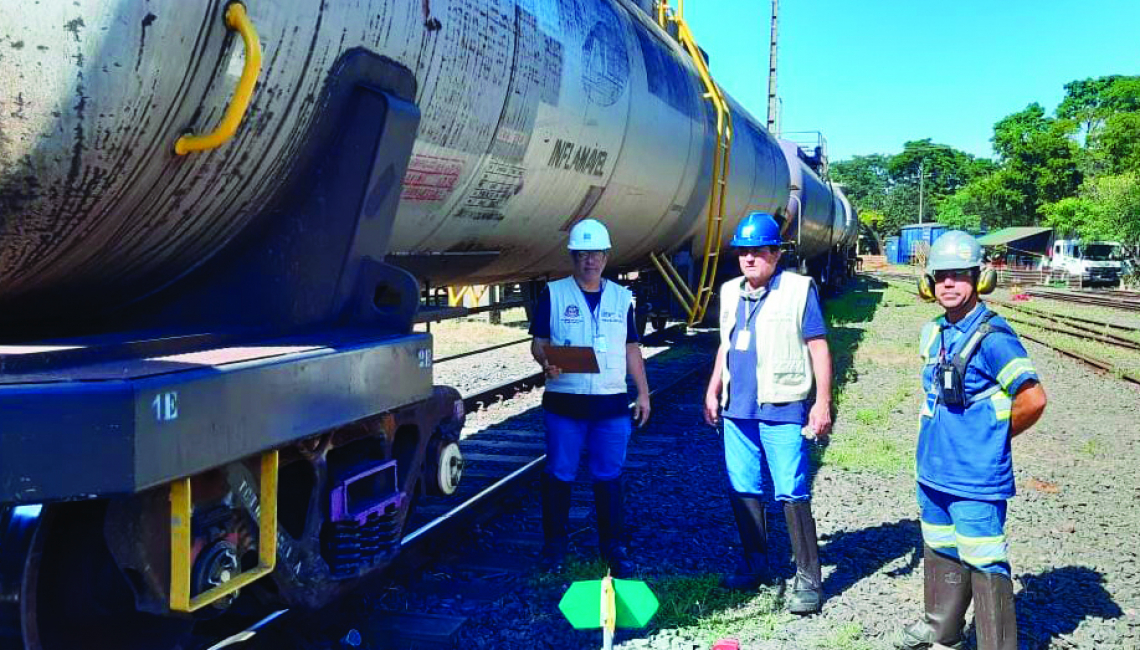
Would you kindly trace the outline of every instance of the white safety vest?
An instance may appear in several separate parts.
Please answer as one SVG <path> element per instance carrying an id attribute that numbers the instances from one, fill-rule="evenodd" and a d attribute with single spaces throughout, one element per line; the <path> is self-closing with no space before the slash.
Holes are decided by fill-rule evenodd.
<path id="1" fill-rule="evenodd" d="M 552 345 L 594 347 L 598 358 L 600 373 L 563 373 L 556 379 L 547 381 L 545 390 L 564 393 L 604 395 L 626 392 L 626 353 L 627 317 L 632 300 L 632 292 L 616 283 L 603 280 L 602 295 L 597 309 L 591 313 L 582 291 L 572 276 L 548 284 L 551 301 L 550 329 Z M 605 352 L 599 350 L 603 336 Z"/>
<path id="2" fill-rule="evenodd" d="M 784 270 L 776 289 L 770 290 L 755 319 L 757 360 L 757 404 L 794 402 L 808 399 L 813 383 L 810 354 L 802 332 L 803 317 L 812 280 L 808 277 Z M 736 345 L 731 339 L 745 278 L 739 277 L 724 283 L 720 291 L 720 337 L 722 346 Z M 723 383 L 722 406 L 726 406 L 729 393 L 729 374 L 726 362 L 722 375 Z"/>

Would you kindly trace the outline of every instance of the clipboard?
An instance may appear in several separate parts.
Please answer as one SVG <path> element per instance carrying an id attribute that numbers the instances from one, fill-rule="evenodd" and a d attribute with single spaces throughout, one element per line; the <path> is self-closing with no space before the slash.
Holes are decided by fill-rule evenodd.
<path id="1" fill-rule="evenodd" d="M 552 346 L 548 344 L 543 346 L 544 353 L 549 363 L 560 368 L 563 373 L 584 373 L 595 374 L 600 372 L 597 357 L 593 348 L 584 346 Z"/>

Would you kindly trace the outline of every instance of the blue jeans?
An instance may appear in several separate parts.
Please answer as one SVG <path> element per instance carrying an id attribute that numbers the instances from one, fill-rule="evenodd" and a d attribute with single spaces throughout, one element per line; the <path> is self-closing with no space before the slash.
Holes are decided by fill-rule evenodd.
<path id="1" fill-rule="evenodd" d="M 804 501 L 810 498 L 808 475 L 808 454 L 806 441 L 801 434 L 801 425 L 794 423 L 769 423 L 763 420 L 724 417 L 725 459 L 730 482 L 736 493 L 759 496 L 763 494 L 763 469 L 766 462 L 774 488 L 774 498 L 779 501 Z"/>
<path id="2" fill-rule="evenodd" d="M 1006 500 L 987 501 L 977 500 L 952 495 L 919 483 L 917 487 L 917 497 L 921 512 L 921 524 L 924 542 L 936 552 L 961 561 L 982 572 L 1010 575 L 1007 540 L 1004 534 L 1007 506 Z"/>
<path id="3" fill-rule="evenodd" d="M 632 422 L 629 415 L 598 419 L 581 419 L 565 417 L 546 411 L 544 415 L 546 430 L 546 471 L 560 481 L 570 482 L 575 480 L 583 445 L 588 447 L 588 465 L 594 481 L 606 481 L 619 478 L 625 459 L 627 445 L 632 429 Z"/>

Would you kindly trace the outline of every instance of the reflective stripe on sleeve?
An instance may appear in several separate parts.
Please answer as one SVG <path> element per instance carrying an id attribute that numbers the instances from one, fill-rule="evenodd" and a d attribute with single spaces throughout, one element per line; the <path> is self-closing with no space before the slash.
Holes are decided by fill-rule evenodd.
<path id="1" fill-rule="evenodd" d="M 923 539 L 927 546 L 935 549 L 953 547 L 957 544 L 954 525 L 942 525 L 932 524 L 922 521 L 921 524 Z"/>
<path id="2" fill-rule="evenodd" d="M 1002 390 L 989 396 L 995 413 L 995 417 L 998 421 L 1009 420 L 1011 416 L 1012 401 L 1008 394 Z"/>
<path id="3" fill-rule="evenodd" d="M 1035 370 L 1030 360 L 1026 357 L 1022 357 L 1011 360 L 998 374 L 997 380 L 1003 389 L 1008 389 L 1012 382 L 1021 375 L 1027 373 L 1035 373 Z"/>

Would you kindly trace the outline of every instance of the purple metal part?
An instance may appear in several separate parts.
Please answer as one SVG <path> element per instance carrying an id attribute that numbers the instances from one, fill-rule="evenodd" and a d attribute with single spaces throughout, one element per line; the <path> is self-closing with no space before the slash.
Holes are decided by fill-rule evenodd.
<path id="1" fill-rule="evenodd" d="M 353 520 L 363 525 L 371 514 L 381 515 L 400 506 L 403 497 L 397 486 L 397 460 L 391 460 L 377 466 L 366 469 L 343 480 L 334 487 L 330 496 L 330 519 L 334 522 Z M 380 490 L 384 494 L 376 494 Z"/>

